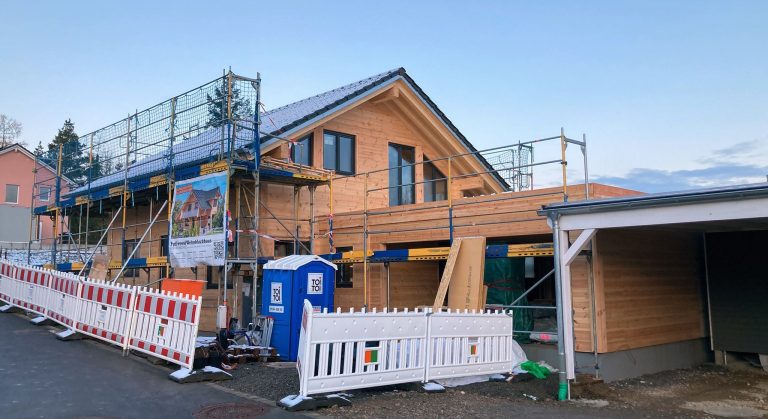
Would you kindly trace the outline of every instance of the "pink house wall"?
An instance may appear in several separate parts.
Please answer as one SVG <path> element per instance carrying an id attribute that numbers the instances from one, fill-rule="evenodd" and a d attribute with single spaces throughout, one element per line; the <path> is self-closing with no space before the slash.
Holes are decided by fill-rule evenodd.
<path id="1" fill-rule="evenodd" d="M 44 165 L 38 163 L 38 182 L 42 185 L 47 185 L 51 187 L 51 192 L 48 201 L 40 201 L 39 196 L 39 191 L 35 191 L 35 200 L 32 204 L 32 195 L 34 187 L 35 177 L 33 170 L 35 162 L 31 157 L 19 149 L 15 148 L 0 154 L 0 206 L 20 207 L 30 210 L 30 203 L 36 207 L 53 203 L 55 198 L 55 173 Z M 39 220 L 42 224 L 42 236 L 44 244 L 50 244 L 53 236 L 53 222 L 49 216 L 40 216 Z M 6 184 L 19 185 L 18 204 L 5 203 Z M 23 222 L 30 226 L 28 215 L 24 220 L 0 220 L 0 223 L 18 223 Z M 28 231 L 28 227 L 24 230 Z"/>

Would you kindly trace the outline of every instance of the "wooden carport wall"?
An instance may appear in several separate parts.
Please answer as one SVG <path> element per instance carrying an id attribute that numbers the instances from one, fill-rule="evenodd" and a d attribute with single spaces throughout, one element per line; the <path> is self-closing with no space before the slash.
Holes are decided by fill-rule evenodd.
<path id="1" fill-rule="evenodd" d="M 711 222 L 733 220 L 743 220 L 768 217 L 768 198 L 748 194 L 736 195 L 730 200 L 720 194 L 712 197 L 707 201 L 706 191 L 695 197 L 671 197 L 660 195 L 655 203 L 653 196 L 629 199 L 624 201 L 645 201 L 650 204 L 623 205 L 621 200 L 610 202 L 595 201 L 585 205 L 573 204 L 570 209 L 568 204 L 554 205 L 544 208 L 539 214 L 547 215 L 552 228 L 555 248 L 555 260 L 558 313 L 558 331 L 562 344 L 558 345 L 561 390 L 568 385 L 568 380 L 575 378 L 573 304 L 571 292 L 571 266 L 578 255 L 595 237 L 600 229 L 612 229 L 634 227 L 643 227 L 702 222 Z M 578 234 L 572 244 L 568 245 L 570 231 Z M 598 307 L 593 315 L 604 314 L 604 307 Z M 606 331 L 598 327 L 593 333 L 603 333 Z M 596 295 L 591 298 L 597 304 Z M 579 205 L 587 208 L 579 210 Z M 694 202 L 697 199 L 706 202 Z"/>

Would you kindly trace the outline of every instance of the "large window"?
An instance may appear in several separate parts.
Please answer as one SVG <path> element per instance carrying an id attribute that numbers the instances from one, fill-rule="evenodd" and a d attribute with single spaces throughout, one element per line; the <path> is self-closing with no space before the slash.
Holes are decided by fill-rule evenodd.
<path id="1" fill-rule="evenodd" d="M 39 200 L 45 202 L 49 201 L 50 198 L 51 188 L 50 186 L 40 186 L 39 196 Z"/>
<path id="2" fill-rule="evenodd" d="M 325 130 L 323 142 L 323 167 L 329 170 L 333 170 L 341 174 L 354 174 L 355 170 L 355 137 L 351 135 L 333 132 Z"/>
<path id="3" fill-rule="evenodd" d="M 415 202 L 414 193 L 414 182 L 415 178 L 414 171 L 415 152 L 413 147 L 390 143 L 389 146 L 389 202 L 390 206 L 412 204 Z"/>
<path id="4" fill-rule="evenodd" d="M 312 165 L 312 143 L 313 135 L 309 134 L 294 143 L 292 148 L 291 155 L 292 161 L 295 163 L 310 166 Z"/>
<path id="5" fill-rule="evenodd" d="M 5 203 L 9 203 L 18 204 L 19 185 L 10 184 L 6 184 L 5 197 Z"/>
<path id="6" fill-rule="evenodd" d="M 430 162 L 424 162 L 424 201 L 427 202 L 438 201 L 447 199 L 447 181 L 444 175 L 437 169 L 435 165 Z"/>

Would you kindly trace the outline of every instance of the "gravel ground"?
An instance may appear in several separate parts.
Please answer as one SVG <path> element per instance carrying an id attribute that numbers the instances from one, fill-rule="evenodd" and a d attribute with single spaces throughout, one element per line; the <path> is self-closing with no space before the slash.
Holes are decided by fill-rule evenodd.
<path id="1" fill-rule="evenodd" d="M 353 402 L 352 406 L 323 409 L 317 412 L 322 415 L 345 418 L 413 417 L 456 418 L 479 417 L 498 418 L 522 415 L 529 417 L 606 417 L 629 418 L 669 417 L 684 418 L 717 417 L 760 417 L 768 414 L 768 375 L 754 369 L 736 370 L 713 366 L 704 366 L 693 369 L 670 371 L 608 384 L 600 383 L 573 387 L 573 400 L 565 403 L 556 401 L 557 379 L 554 375 L 543 381 L 526 375 L 519 376 L 510 382 L 482 382 L 448 389 L 445 393 L 423 393 L 418 385 L 393 386 L 349 392 Z M 233 373 L 234 379 L 220 384 L 227 387 L 275 401 L 287 395 L 298 393 L 298 375 L 293 363 L 252 363 L 240 365 Z"/>

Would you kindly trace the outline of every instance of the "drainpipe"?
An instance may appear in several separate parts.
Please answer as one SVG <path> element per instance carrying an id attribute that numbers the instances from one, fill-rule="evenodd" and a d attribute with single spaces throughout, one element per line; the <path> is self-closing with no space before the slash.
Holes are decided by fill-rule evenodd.
<path id="1" fill-rule="evenodd" d="M 553 238 L 555 282 L 557 317 L 558 347 L 558 358 L 559 362 L 558 369 L 559 384 L 558 389 L 558 400 L 567 400 L 569 395 L 569 386 L 567 378 L 567 364 L 565 351 L 564 332 L 563 300 L 561 279 L 562 281 L 560 258 L 560 237 L 559 217 L 555 214 L 550 214 L 550 220 L 553 231 Z"/>

